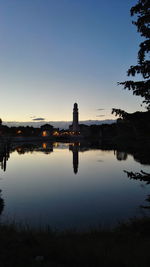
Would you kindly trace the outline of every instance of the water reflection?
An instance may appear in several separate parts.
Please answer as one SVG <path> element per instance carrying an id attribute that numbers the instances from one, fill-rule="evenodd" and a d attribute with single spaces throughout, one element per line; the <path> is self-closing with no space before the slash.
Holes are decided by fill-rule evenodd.
<path id="1" fill-rule="evenodd" d="M 10 145 L 6 143 L 5 144 L 1 144 L 0 147 L 0 165 L 2 170 L 5 171 L 6 171 L 6 165 L 10 155 Z"/>
<path id="2" fill-rule="evenodd" d="M 115 154 L 118 161 L 125 160 L 127 160 L 128 155 L 127 152 L 119 151 L 114 151 L 114 155 Z"/>
<path id="3" fill-rule="evenodd" d="M 77 174 L 78 170 L 79 160 L 79 154 L 78 156 L 79 152 L 79 143 L 76 143 L 69 145 L 69 150 L 71 150 L 73 154 L 73 166 L 74 174 Z"/>
<path id="4" fill-rule="evenodd" d="M 51 143 L 43 143 L 39 144 L 20 144 L 19 147 L 17 143 L 17 145 L 13 144 L 11 145 L 11 149 L 10 153 L 11 152 L 17 151 L 19 155 L 20 154 L 23 154 L 31 152 L 31 153 L 34 152 L 42 152 L 46 154 L 51 154 L 49 153 L 53 152 L 53 144 Z"/>
<path id="5" fill-rule="evenodd" d="M 8 143 L 4 143 L 6 144 L 0 144 L 0 165 L 1 169 L 5 172 L 6 170 L 7 162 L 9 158 L 10 154 L 10 148 Z M 4 199 L 2 197 L 2 191 L 0 188 L 0 215 L 1 215 L 4 209 Z"/>
<path id="6" fill-rule="evenodd" d="M 6 170 L 6 161 L 8 160 L 9 156 L 9 154 L 15 151 L 17 151 L 19 155 L 31 152 L 42 152 L 45 154 L 49 154 L 53 152 L 53 147 L 56 148 L 64 148 L 68 147 L 71 152 L 72 150 L 73 160 L 73 170 L 74 174 L 77 174 L 78 172 L 79 158 L 78 152 L 79 154 L 80 143 L 78 142 L 74 143 L 63 144 L 57 143 L 50 143 L 32 144 L 20 144 L 18 147 L 18 144 L 12 144 L 11 147 L 6 145 L 1 149 L 0 159 L 1 167 L 5 172 Z M 7 150 L 6 148 L 7 146 Z"/>
<path id="7" fill-rule="evenodd" d="M 0 193 L 0 213 L 2 213 L 2 217 L 10 214 L 22 219 L 27 217 L 33 220 L 38 220 L 38 216 L 44 217 L 43 221 L 58 226 L 67 223 L 73 226 L 73 223 L 81 225 L 89 224 L 93 225 L 100 218 L 108 220 L 118 219 L 136 214 L 135 210 L 139 209 L 139 205 L 144 202 L 145 195 L 148 195 L 147 200 L 149 202 L 149 197 L 146 186 L 142 191 L 140 184 L 144 185 L 144 181 L 135 183 L 126 178 L 126 174 L 122 171 L 125 169 L 130 171 L 132 168 L 139 171 L 140 162 L 145 164 L 150 165 L 150 151 L 145 155 L 139 151 L 132 151 L 112 150 L 95 145 L 91 146 L 91 144 L 85 143 L 57 143 L 46 142 L 42 143 L 26 143 L 0 144 L 0 165 L 2 170 L 1 175 L 0 188 L 2 188 L 5 201 L 7 204 L 4 210 L 4 201 Z M 76 175 L 76 179 L 71 179 L 74 175 Z M 10 162 L 9 169 L 6 168 Z M 145 166 L 145 171 L 149 170 Z"/>
<path id="8" fill-rule="evenodd" d="M 0 215 L 1 215 L 4 209 L 4 199 L 2 197 L 2 190 L 0 188 Z"/>
<path id="9" fill-rule="evenodd" d="M 60 143 L 54 142 L 56 143 L 47 142 L 49 143 L 15 143 L 11 144 L 5 143 L 6 144 L 1 143 L 0 146 L 0 166 L 3 171 L 6 171 L 7 163 L 11 153 L 17 151 L 21 156 L 21 154 L 37 152 L 41 152 L 45 154 L 49 154 L 52 153 L 54 148 L 57 149 L 57 148 L 64 149 L 68 148 L 72 153 L 73 170 L 74 174 L 77 174 L 79 169 L 79 152 L 83 152 L 91 150 L 91 144 L 75 142 L 76 143 Z M 128 159 L 128 155 L 132 155 L 135 161 L 145 165 L 150 165 L 150 151 L 145 152 L 137 151 L 126 151 L 114 150 L 114 154 L 117 160 L 120 161 L 125 161 Z M 94 146 L 92 149 L 96 149 L 96 150 L 100 149 L 106 151 L 113 151 L 108 149 L 104 149 L 98 146 Z M 103 160 L 98 160 L 98 162 L 103 162 Z"/>
<path id="10" fill-rule="evenodd" d="M 136 180 L 144 181 L 146 184 L 147 185 L 149 185 L 150 183 L 150 173 L 145 172 L 141 170 L 140 174 L 139 172 L 134 172 L 130 171 L 130 172 L 125 170 L 124 171 L 127 175 L 127 177 L 131 179 Z M 141 205 L 141 208 L 148 209 L 150 209 L 150 205 L 146 205 L 145 207 L 145 205 Z M 147 198 L 145 199 L 149 204 L 150 202 L 150 195 L 147 195 Z"/>

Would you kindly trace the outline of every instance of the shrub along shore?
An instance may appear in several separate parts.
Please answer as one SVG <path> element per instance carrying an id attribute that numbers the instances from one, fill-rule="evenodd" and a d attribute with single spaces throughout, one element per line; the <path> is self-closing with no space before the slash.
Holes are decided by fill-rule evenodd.
<path id="1" fill-rule="evenodd" d="M 150 255 L 149 251 L 150 243 L 150 217 L 145 217 L 139 219 L 135 218 L 125 223 L 118 224 L 118 226 L 113 229 L 90 229 L 89 231 L 81 232 L 73 230 L 64 231 L 64 232 L 53 231 L 48 227 L 44 229 L 33 229 L 29 227 L 15 224 L 0 224 L 0 266 L 5 267 L 46 266 L 44 267 L 52 266 L 50 267 L 80 266 L 84 267 L 92 266 L 96 266 L 135 267 L 150 267 Z"/>

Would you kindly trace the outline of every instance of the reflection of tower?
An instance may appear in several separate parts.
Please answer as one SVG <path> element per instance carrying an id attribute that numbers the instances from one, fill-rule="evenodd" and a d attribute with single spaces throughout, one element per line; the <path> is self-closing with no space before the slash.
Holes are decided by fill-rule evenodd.
<path id="1" fill-rule="evenodd" d="M 77 103 L 74 104 L 73 113 L 73 131 L 75 132 L 79 132 L 78 117 L 78 107 Z"/>
<path id="2" fill-rule="evenodd" d="M 69 148 L 73 153 L 73 169 L 75 174 L 77 174 L 78 170 L 79 160 L 78 153 L 79 155 L 79 144 L 78 143 L 74 143 L 74 144 L 69 146 Z"/>

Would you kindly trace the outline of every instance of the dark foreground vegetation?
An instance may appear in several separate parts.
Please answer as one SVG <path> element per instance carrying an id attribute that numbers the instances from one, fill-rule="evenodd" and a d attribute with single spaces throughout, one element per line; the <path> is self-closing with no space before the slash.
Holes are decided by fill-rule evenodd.
<path id="1" fill-rule="evenodd" d="M 122 223 L 112 230 L 100 229 L 95 229 L 85 232 L 68 231 L 62 232 L 57 232 L 53 231 L 48 228 L 44 230 L 38 229 L 31 229 L 28 227 L 18 226 L 14 224 L 0 224 L 0 235 L 1 239 L 0 246 L 0 266 L 5 267 L 44 266 L 87 266 L 97 266 L 134 267 L 146 267 L 150 266 L 150 255 L 149 251 L 150 243 L 150 218 L 145 217 L 141 219 L 133 219 L 126 223 Z"/>

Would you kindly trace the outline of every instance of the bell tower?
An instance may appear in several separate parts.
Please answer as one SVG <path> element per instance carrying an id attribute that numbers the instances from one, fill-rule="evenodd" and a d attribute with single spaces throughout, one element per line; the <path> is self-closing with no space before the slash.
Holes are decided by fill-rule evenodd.
<path id="1" fill-rule="evenodd" d="M 79 132 L 78 116 L 78 104 L 76 103 L 74 103 L 73 114 L 73 131 L 77 133 L 78 132 Z"/>

